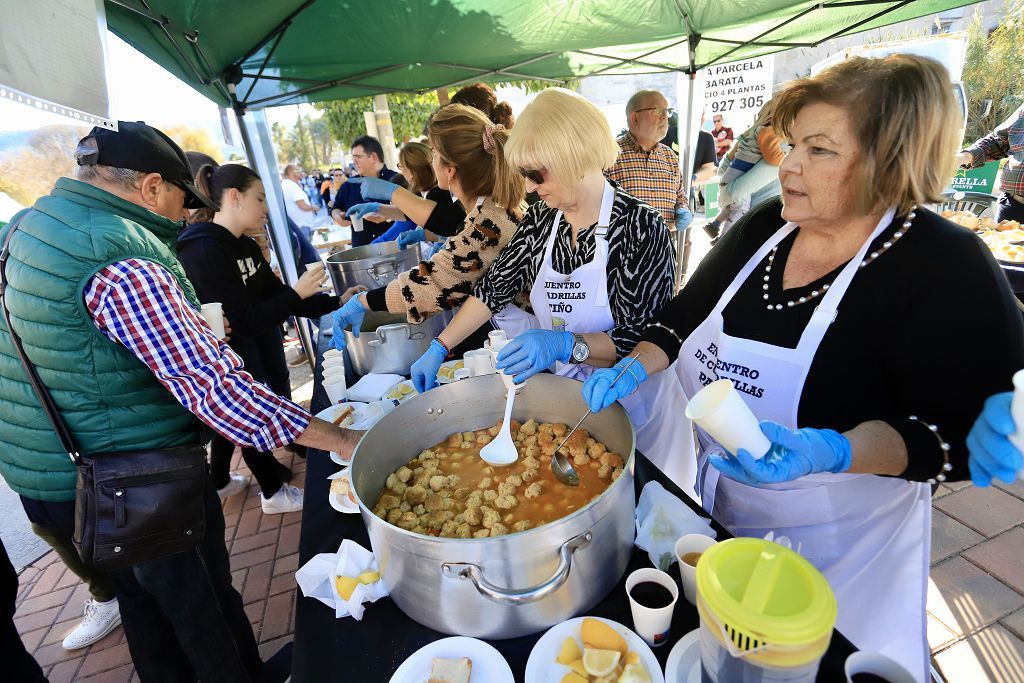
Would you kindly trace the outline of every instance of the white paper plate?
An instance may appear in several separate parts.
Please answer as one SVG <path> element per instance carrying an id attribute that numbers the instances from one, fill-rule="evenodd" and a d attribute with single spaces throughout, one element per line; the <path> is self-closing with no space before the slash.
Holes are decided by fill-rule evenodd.
<path id="1" fill-rule="evenodd" d="M 404 661 L 390 679 L 390 683 L 424 683 L 429 679 L 433 659 L 437 657 L 454 658 L 469 657 L 472 661 L 471 683 L 514 683 L 514 677 L 508 664 L 501 654 L 490 645 L 478 639 L 460 636 L 445 638 L 431 643 L 421 648 Z"/>
<path id="2" fill-rule="evenodd" d="M 359 506 L 346 497 L 342 497 L 329 490 L 329 502 L 332 508 L 339 512 L 349 514 L 355 514 L 359 513 Z M 342 478 L 348 479 L 349 475 L 349 468 L 347 467 L 327 477 L 331 481 Z"/>
<path id="3" fill-rule="evenodd" d="M 666 662 L 665 677 L 665 683 L 700 683 L 701 678 L 700 655 L 700 632 L 699 628 L 688 633 L 681 638 L 672 649 Z"/>
<path id="4" fill-rule="evenodd" d="M 448 361 L 442 364 L 438 374 L 436 380 L 439 385 L 444 385 L 456 381 L 455 377 L 449 378 L 441 375 L 441 369 L 454 368 L 459 368 L 464 367 L 464 360 L 460 359 L 455 359 L 457 360 Z"/>
<path id="5" fill-rule="evenodd" d="M 566 638 L 574 637 L 582 652 L 583 646 L 580 636 L 580 628 L 584 618 L 594 618 L 610 626 L 625 638 L 630 651 L 637 653 L 648 672 L 653 683 L 665 683 L 661 667 L 649 646 L 633 631 L 614 621 L 597 617 L 578 617 L 555 625 L 543 635 L 532 650 L 526 666 L 525 683 L 560 683 L 563 677 L 571 670 L 568 666 L 556 663 L 556 659 Z"/>
<path id="6" fill-rule="evenodd" d="M 361 419 L 361 410 L 365 409 L 367 403 L 355 402 L 346 402 L 332 405 L 316 414 L 315 417 L 322 419 L 329 422 L 333 422 L 340 412 L 347 406 L 353 406 L 353 413 L 344 420 L 339 426 L 364 429 L 368 428 L 359 426 Z M 331 451 L 330 458 L 336 463 L 340 465 L 346 466 L 350 464 L 351 460 L 344 460 L 338 453 Z"/>

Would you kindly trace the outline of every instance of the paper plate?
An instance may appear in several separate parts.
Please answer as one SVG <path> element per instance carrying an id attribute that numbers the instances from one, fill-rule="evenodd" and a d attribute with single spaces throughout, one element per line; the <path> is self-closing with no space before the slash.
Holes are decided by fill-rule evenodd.
<path id="1" fill-rule="evenodd" d="M 332 508 L 339 512 L 349 514 L 358 514 L 360 510 L 357 504 L 353 502 L 349 499 L 338 495 L 329 489 L 328 495 L 330 504 Z M 349 475 L 349 468 L 347 467 L 327 477 L 331 481 L 343 478 L 348 479 Z"/>
<path id="2" fill-rule="evenodd" d="M 341 422 L 339 426 L 366 429 L 369 427 L 358 427 L 361 420 L 361 411 L 365 410 L 367 404 L 359 402 L 346 402 L 330 406 L 316 414 L 315 417 L 319 418 L 332 423 L 340 413 L 347 406 L 351 406 L 354 408 L 353 413 Z M 350 464 L 351 460 L 345 460 L 337 453 L 331 450 L 330 457 L 335 463 L 345 466 Z"/>
<path id="3" fill-rule="evenodd" d="M 666 662 L 665 677 L 665 683 L 700 683 L 701 679 L 700 652 L 700 629 L 695 629 L 682 637 L 672 649 Z"/>
<path id="4" fill-rule="evenodd" d="M 436 380 L 439 385 L 444 385 L 456 381 L 455 377 L 446 375 L 449 371 L 454 372 L 454 370 L 459 369 L 464 367 L 464 360 L 460 359 L 456 360 L 448 361 L 441 365 L 437 375 Z"/>
<path id="5" fill-rule="evenodd" d="M 446 638 L 433 642 L 423 647 L 407 658 L 390 679 L 390 683 L 425 683 L 430 677 L 432 661 L 435 657 L 453 658 L 468 657 L 472 662 L 470 683 L 514 683 L 514 678 L 508 663 L 494 647 L 478 639 L 458 636 Z"/>
<path id="6" fill-rule="evenodd" d="M 580 636 L 580 628 L 584 618 L 592 618 L 604 622 L 625 638 L 629 649 L 637 654 L 651 678 L 652 683 L 666 683 L 658 661 L 649 646 L 633 631 L 614 621 L 597 617 L 578 617 L 555 625 L 542 636 L 532 650 L 526 666 L 525 683 L 560 683 L 565 675 L 572 670 L 569 667 L 555 662 L 563 643 L 567 637 L 574 637 L 582 652 L 583 646 Z"/>

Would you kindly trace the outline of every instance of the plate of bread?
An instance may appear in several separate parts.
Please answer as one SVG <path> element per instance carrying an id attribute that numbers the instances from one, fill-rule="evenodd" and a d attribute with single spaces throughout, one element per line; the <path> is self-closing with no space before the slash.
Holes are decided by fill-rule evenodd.
<path id="1" fill-rule="evenodd" d="M 435 641 L 421 648 L 404 661 L 390 679 L 390 683 L 514 683 L 514 678 L 508 663 L 493 646 L 474 638 L 456 636 Z"/>

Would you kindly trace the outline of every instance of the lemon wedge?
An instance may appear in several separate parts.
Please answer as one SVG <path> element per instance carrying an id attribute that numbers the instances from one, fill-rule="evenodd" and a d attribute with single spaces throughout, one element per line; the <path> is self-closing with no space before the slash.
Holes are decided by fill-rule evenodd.
<path id="1" fill-rule="evenodd" d="M 583 665 L 588 674 L 595 676 L 604 676 L 614 671 L 621 657 L 621 653 L 616 650 L 608 650 L 592 648 L 588 647 L 584 649 L 583 660 Z"/>
<path id="2" fill-rule="evenodd" d="M 638 663 L 640 660 L 639 656 L 636 652 L 630 651 L 626 653 L 625 660 L 624 660 L 627 665 L 634 664 Z"/>
<path id="3" fill-rule="evenodd" d="M 651 683 L 651 678 L 643 664 L 636 662 L 627 665 L 619 678 L 617 683 Z"/>
<path id="4" fill-rule="evenodd" d="M 629 651 L 625 639 L 610 626 L 600 620 L 586 617 L 581 624 L 581 637 L 585 647 L 589 647 L 597 649 L 615 650 L 625 657 Z"/>
<path id="5" fill-rule="evenodd" d="M 587 683 L 588 679 L 584 676 L 582 676 L 575 672 L 569 672 L 562 678 L 560 683 Z"/>
<path id="6" fill-rule="evenodd" d="M 566 638 L 561 647 L 561 649 L 555 661 L 560 664 L 569 665 L 573 662 L 581 659 L 582 654 L 575 639 L 571 636 Z"/>
<path id="7" fill-rule="evenodd" d="M 363 573 L 356 577 L 356 581 L 362 584 L 367 585 L 374 583 L 380 580 L 380 576 L 379 572 L 373 571 L 368 571 Z"/>
<path id="8" fill-rule="evenodd" d="M 357 579 L 345 576 L 335 576 L 335 582 L 338 593 L 344 600 L 349 600 L 356 587 L 360 583 Z"/>

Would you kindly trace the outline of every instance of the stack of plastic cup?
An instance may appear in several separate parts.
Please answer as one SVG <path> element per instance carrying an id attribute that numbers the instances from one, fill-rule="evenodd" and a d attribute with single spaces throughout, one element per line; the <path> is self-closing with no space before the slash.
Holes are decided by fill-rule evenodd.
<path id="1" fill-rule="evenodd" d="M 736 390 L 731 380 L 721 379 L 706 386 L 691 398 L 685 410 L 684 414 L 732 454 L 736 454 L 741 447 L 746 450 L 756 459 L 760 459 L 771 449 L 771 443 L 761 430 L 758 420 Z"/>

